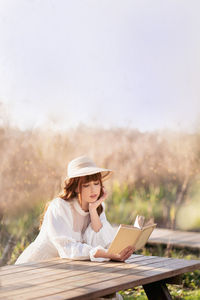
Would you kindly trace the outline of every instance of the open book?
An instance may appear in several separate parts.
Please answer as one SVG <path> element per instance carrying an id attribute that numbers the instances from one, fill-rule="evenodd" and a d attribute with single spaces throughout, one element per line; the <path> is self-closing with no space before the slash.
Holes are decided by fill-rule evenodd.
<path id="1" fill-rule="evenodd" d="M 136 251 L 142 248 L 143 248 L 157 224 L 153 223 L 153 219 L 145 223 L 145 218 L 142 216 L 137 215 L 134 225 L 127 225 L 121 224 L 118 229 L 115 236 L 108 249 L 108 253 L 118 254 L 119 253 L 125 248 L 130 245 L 134 246 Z"/>

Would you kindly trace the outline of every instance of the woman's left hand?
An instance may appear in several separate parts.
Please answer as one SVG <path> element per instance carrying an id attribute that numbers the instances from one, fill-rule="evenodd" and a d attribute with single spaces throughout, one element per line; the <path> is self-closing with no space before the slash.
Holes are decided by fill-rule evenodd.
<path id="1" fill-rule="evenodd" d="M 90 212 L 97 209 L 100 204 L 106 199 L 107 195 L 107 193 L 104 187 L 103 188 L 103 196 L 99 199 L 92 203 L 89 203 L 89 210 Z"/>

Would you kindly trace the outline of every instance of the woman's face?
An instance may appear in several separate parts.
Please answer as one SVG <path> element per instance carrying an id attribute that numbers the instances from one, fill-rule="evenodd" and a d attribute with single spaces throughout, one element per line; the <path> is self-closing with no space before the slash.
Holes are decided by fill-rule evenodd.
<path id="1" fill-rule="evenodd" d="M 82 186 L 81 195 L 82 201 L 89 203 L 95 202 L 98 198 L 100 194 L 101 189 L 101 185 L 99 180 L 95 181 L 91 181 L 87 183 L 83 183 Z"/>

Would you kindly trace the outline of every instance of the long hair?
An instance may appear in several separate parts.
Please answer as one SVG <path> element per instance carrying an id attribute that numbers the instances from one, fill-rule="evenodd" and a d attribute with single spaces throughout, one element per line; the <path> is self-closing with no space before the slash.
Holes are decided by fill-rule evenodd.
<path id="1" fill-rule="evenodd" d="M 103 186 L 101 178 L 101 173 L 95 173 L 97 174 L 88 175 L 74 178 L 66 179 L 64 182 L 64 186 L 63 191 L 57 196 L 59 197 L 66 201 L 70 201 L 74 198 L 78 198 L 80 203 L 82 204 L 81 192 L 82 190 L 82 185 L 91 181 L 95 181 L 99 180 L 100 182 L 101 189 L 100 190 L 100 194 L 98 198 L 98 199 L 103 196 Z M 44 216 L 51 201 L 48 201 L 45 206 L 44 210 L 40 217 L 40 222 L 39 229 L 40 231 L 43 222 Z M 97 212 L 99 217 L 103 210 L 102 204 L 100 204 L 97 209 Z"/>

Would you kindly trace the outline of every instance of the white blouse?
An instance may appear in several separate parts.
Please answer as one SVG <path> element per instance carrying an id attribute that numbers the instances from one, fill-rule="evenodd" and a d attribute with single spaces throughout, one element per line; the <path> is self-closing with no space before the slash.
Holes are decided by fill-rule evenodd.
<path id="1" fill-rule="evenodd" d="M 90 213 L 83 210 L 79 203 L 77 198 L 72 199 L 74 200 L 66 201 L 61 198 L 55 198 L 50 203 L 45 214 L 40 232 L 36 238 L 22 253 L 15 262 L 15 264 L 19 264 L 29 262 L 36 262 L 56 257 L 67 258 L 77 260 L 106 261 L 110 259 L 106 258 L 95 258 L 94 256 L 99 248 L 106 251 L 114 236 L 116 231 L 106 219 L 104 202 L 102 203 L 103 207 L 103 211 L 100 216 L 102 227 L 97 233 L 92 229 L 90 217 Z"/>

